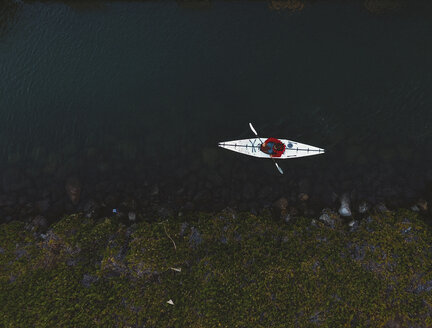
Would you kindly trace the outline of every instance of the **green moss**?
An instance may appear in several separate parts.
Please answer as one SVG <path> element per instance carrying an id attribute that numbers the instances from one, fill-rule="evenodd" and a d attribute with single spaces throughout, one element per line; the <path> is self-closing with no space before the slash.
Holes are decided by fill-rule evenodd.
<path id="1" fill-rule="evenodd" d="M 216 214 L 197 214 L 181 219 L 188 222 L 188 227 L 181 236 L 182 223 L 175 220 L 163 222 L 143 223 L 127 228 L 114 218 L 97 221 L 76 216 L 66 217 L 52 227 L 45 240 L 26 231 L 23 224 L 15 222 L 2 225 L 0 231 L 0 292 L 1 324 L 10 327 L 34 326 L 39 327 L 58 326 L 71 327 L 144 325 L 150 327 L 284 327 L 296 325 L 300 327 L 319 326 L 324 327 L 355 326 L 381 326 L 398 315 L 408 322 L 431 325 L 432 295 L 422 287 L 432 280 L 431 229 L 413 212 L 403 210 L 374 216 L 368 221 L 363 221 L 354 233 L 338 225 L 336 231 L 319 222 L 312 226 L 310 219 L 298 218 L 290 225 L 272 220 L 269 216 L 258 217 L 250 214 L 234 215 L 228 212 Z M 199 231 L 202 243 L 190 244 L 191 227 Z M 85 274 L 93 277 L 86 285 L 83 281 Z M 182 268 L 180 273 L 170 268 Z M 175 306 L 166 303 L 170 298 Z"/>

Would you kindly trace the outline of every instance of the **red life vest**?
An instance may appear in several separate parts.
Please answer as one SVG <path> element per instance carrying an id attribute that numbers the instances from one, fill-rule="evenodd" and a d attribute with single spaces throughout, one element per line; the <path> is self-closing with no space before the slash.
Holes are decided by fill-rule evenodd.
<path id="1" fill-rule="evenodd" d="M 281 157 L 285 150 L 285 144 L 282 143 L 279 139 L 273 138 L 268 138 L 265 142 L 267 146 L 265 147 L 264 148 L 262 144 L 260 148 L 264 153 L 271 155 L 269 156 L 273 157 Z M 267 144 L 269 143 L 273 143 L 273 145 L 271 149 Z M 275 145 L 278 145 L 280 149 L 280 150 L 275 149 L 278 147 Z"/>

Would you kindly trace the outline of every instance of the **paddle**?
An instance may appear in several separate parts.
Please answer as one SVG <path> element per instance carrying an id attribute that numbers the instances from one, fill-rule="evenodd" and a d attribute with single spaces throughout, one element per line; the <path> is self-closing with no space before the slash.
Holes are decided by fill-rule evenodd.
<path id="1" fill-rule="evenodd" d="M 249 125 L 252 131 L 259 139 L 262 145 L 262 143 L 263 143 L 261 139 L 258 135 L 252 124 L 253 123 L 249 123 Z M 280 173 L 283 174 L 283 171 L 279 166 L 274 159 L 275 158 L 270 157 L 273 161 L 277 168 Z"/>

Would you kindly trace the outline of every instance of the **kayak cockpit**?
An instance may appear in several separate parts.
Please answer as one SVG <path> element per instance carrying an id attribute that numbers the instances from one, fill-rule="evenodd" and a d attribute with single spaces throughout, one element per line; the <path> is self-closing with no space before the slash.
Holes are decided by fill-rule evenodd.
<path id="1" fill-rule="evenodd" d="M 285 144 L 281 141 L 279 139 L 273 138 L 268 138 L 267 140 L 263 142 L 260 146 L 260 150 L 264 153 L 269 155 L 272 157 L 281 157 L 281 156 L 285 151 Z"/>

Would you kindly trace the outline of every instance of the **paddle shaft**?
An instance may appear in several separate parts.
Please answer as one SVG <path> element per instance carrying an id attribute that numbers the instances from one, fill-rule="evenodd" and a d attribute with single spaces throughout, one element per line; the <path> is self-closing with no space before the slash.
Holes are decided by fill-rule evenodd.
<path id="1" fill-rule="evenodd" d="M 254 134 L 257 136 L 261 143 L 262 146 L 263 142 L 259 136 L 258 135 L 256 131 L 251 123 L 249 123 L 249 125 Z M 273 157 L 272 158 L 270 154 L 270 157 L 280 173 L 283 174 L 283 171 L 276 162 Z"/>

